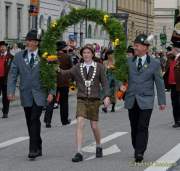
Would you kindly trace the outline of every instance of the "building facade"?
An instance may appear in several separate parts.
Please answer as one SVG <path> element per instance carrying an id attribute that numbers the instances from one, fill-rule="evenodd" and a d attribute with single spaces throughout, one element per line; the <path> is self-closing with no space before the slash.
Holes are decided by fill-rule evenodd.
<path id="1" fill-rule="evenodd" d="M 5 40 L 9 42 L 15 42 L 13 41 L 19 42 L 24 41 L 26 35 L 29 30 L 33 28 L 40 28 L 46 30 L 50 24 L 52 20 L 57 19 L 66 14 L 70 11 L 70 6 L 77 8 L 93 8 L 103 10 L 109 13 L 116 13 L 117 0 L 39 0 L 39 12 L 36 17 L 32 17 L 29 13 L 30 5 L 33 0 L 0 0 L 0 23 L 1 21 L 0 30 L 0 40 Z M 66 40 L 71 36 L 77 37 L 78 46 L 82 46 L 84 44 L 88 42 L 90 43 L 95 42 L 100 42 L 100 44 L 104 44 L 105 40 L 109 41 L 108 40 L 109 37 L 102 26 L 100 26 L 95 23 L 88 21 L 89 22 L 83 21 L 71 26 L 67 30 L 64 34 L 63 39 Z"/>
<path id="2" fill-rule="evenodd" d="M 28 13 L 30 0 L 1 0 L 0 3 L 0 40 L 13 41 L 19 41 L 24 38 L 29 28 L 29 15 Z"/>
<path id="3" fill-rule="evenodd" d="M 38 16 L 37 21 L 37 25 L 36 27 L 41 29 L 46 30 L 49 25 L 53 20 L 58 19 L 62 16 L 66 14 L 70 11 L 70 6 L 77 8 L 85 8 L 86 6 L 86 0 L 41 0 L 40 3 L 40 7 Z M 68 30 L 64 33 L 63 38 L 64 40 L 68 40 L 71 35 L 72 38 L 72 36 L 76 37 L 78 44 L 78 45 L 83 44 L 83 42 L 85 35 L 85 24 L 83 23 L 79 23 L 75 25 L 73 25 L 67 29 Z"/>
<path id="4" fill-rule="evenodd" d="M 100 44 L 101 45 L 107 46 L 109 42 L 109 36 L 104 29 L 103 26 L 97 25 L 96 23 L 87 21 L 89 22 L 86 23 L 86 36 L 85 43 L 95 43 L 95 42 Z M 117 0 L 86 0 L 87 4 L 87 8 L 93 8 L 98 10 L 102 10 L 107 12 L 110 13 L 116 13 Z"/>
<path id="5" fill-rule="evenodd" d="M 154 10 L 155 18 L 154 22 L 155 22 L 154 32 L 155 36 L 155 42 L 154 44 L 156 48 L 157 46 L 157 50 L 159 50 L 163 49 L 171 43 L 171 38 L 174 27 L 174 22 L 175 10 L 179 8 L 179 0 L 155 0 L 155 6 Z M 167 43 L 164 45 L 161 44 L 160 38 L 160 34 L 163 34 L 161 33 L 166 34 L 167 38 Z"/>
<path id="6" fill-rule="evenodd" d="M 141 33 L 149 34 L 153 33 L 154 23 L 154 0 L 117 0 L 117 13 L 127 13 L 129 14 L 127 26 L 127 30 L 128 44 L 132 44 L 132 43 L 137 35 Z"/>

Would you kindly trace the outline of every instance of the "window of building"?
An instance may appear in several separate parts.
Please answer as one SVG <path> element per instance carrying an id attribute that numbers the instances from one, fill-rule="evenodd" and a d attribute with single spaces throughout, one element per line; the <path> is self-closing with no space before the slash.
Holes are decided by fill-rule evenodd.
<path id="1" fill-rule="evenodd" d="M 112 10 L 111 8 L 112 12 L 115 12 L 114 8 L 114 4 L 115 2 L 116 1 L 112 0 Z"/>
<path id="2" fill-rule="evenodd" d="M 107 0 L 107 13 L 109 10 L 108 11 L 109 4 L 109 0 Z"/>
<path id="3" fill-rule="evenodd" d="M 49 27 L 51 23 L 51 16 L 49 16 L 47 22 L 47 27 Z"/>
<path id="4" fill-rule="evenodd" d="M 90 23 L 88 26 L 88 38 L 92 38 L 92 27 Z"/>
<path id="5" fill-rule="evenodd" d="M 8 38 L 9 38 L 9 21 L 10 17 L 9 19 L 10 15 L 10 6 L 5 6 L 5 37 Z"/>
<path id="6" fill-rule="evenodd" d="M 66 12 L 65 7 L 61 12 L 60 16 L 65 16 L 66 14 Z"/>
<path id="7" fill-rule="evenodd" d="M 22 8 L 17 8 L 17 34 L 19 40 L 21 36 L 22 26 Z"/>
<path id="8" fill-rule="evenodd" d="M 98 34 L 98 25 L 96 25 L 94 29 L 94 38 L 97 38 Z"/>
<path id="9" fill-rule="evenodd" d="M 89 8 L 91 8 L 91 4 L 90 0 L 89 1 Z"/>
<path id="10" fill-rule="evenodd" d="M 100 31 L 100 37 L 103 38 L 104 38 L 104 28 L 102 27 Z"/>
<path id="11" fill-rule="evenodd" d="M 103 10 L 103 0 L 101 0 L 101 10 Z"/>
<path id="12" fill-rule="evenodd" d="M 95 0 L 95 8 L 98 9 L 98 4 L 97 0 Z"/>
<path id="13" fill-rule="evenodd" d="M 30 30 L 31 24 L 31 17 L 32 16 L 28 15 L 28 32 Z"/>
<path id="14" fill-rule="evenodd" d="M 44 16 L 42 14 L 39 19 L 39 28 L 43 29 L 44 25 Z"/>
<path id="15" fill-rule="evenodd" d="M 80 47 L 82 47 L 83 43 L 83 34 L 84 36 L 83 29 L 83 21 L 81 21 L 80 24 Z"/>

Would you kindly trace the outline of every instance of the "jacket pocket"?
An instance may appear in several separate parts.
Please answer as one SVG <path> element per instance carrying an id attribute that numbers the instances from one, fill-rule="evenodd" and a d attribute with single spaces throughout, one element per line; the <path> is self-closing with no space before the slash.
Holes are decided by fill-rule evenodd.
<path id="1" fill-rule="evenodd" d="M 143 92 L 143 95 L 146 96 L 153 96 L 154 94 L 154 92 L 152 91 L 147 91 Z"/>

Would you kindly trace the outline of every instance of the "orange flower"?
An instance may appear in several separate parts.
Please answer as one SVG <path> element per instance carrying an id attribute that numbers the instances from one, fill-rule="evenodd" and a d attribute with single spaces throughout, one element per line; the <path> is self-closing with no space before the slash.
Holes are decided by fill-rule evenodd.
<path id="1" fill-rule="evenodd" d="M 120 90 L 119 89 L 116 93 L 116 97 L 120 100 L 122 100 L 124 98 L 125 94 L 126 93 Z M 126 88 L 126 91 L 128 87 L 128 83 L 127 82 L 123 84 Z"/>
<path id="2" fill-rule="evenodd" d="M 57 61 L 58 58 L 57 55 L 49 55 L 47 58 L 48 61 Z"/>

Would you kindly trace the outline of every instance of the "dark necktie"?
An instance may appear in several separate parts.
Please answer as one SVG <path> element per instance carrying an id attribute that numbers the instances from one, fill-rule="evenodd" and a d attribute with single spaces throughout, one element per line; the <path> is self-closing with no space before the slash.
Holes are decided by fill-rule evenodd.
<path id="1" fill-rule="evenodd" d="M 34 64 L 34 53 L 31 53 L 30 66 L 32 68 Z"/>
<path id="2" fill-rule="evenodd" d="M 138 62 L 137 70 L 138 70 L 139 72 L 142 67 L 142 59 L 140 58 L 139 57 Z"/>

